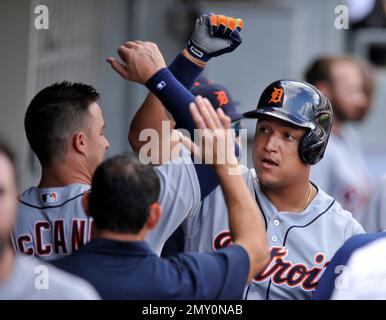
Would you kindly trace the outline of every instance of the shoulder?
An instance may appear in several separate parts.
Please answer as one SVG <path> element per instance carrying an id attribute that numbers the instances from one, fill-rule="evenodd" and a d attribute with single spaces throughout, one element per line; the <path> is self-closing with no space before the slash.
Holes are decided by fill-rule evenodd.
<path id="1" fill-rule="evenodd" d="M 31 187 L 24 191 L 19 197 L 19 203 L 21 208 L 26 207 L 36 208 L 39 209 L 47 207 L 60 207 L 72 202 L 76 200 L 80 201 L 84 193 L 90 190 L 91 186 L 87 184 L 83 184 L 75 183 L 64 187 L 52 188 L 43 188 Z"/>
<path id="2" fill-rule="evenodd" d="M 358 249 L 363 247 L 379 239 L 385 238 L 386 240 L 386 233 L 380 232 L 379 233 L 365 234 L 357 234 L 349 238 L 339 250 L 340 253 L 343 254 L 350 256 L 352 253 Z"/>
<path id="3" fill-rule="evenodd" d="M 354 252 L 348 262 L 347 267 L 350 272 L 346 272 L 345 281 L 346 286 L 345 290 L 334 290 L 333 299 L 357 300 L 382 299 L 386 293 L 382 282 L 386 275 L 384 266 L 384 262 L 386 259 L 386 239 L 383 238 L 366 245 Z"/>
<path id="4" fill-rule="evenodd" d="M 364 229 L 355 219 L 349 211 L 343 209 L 339 202 L 327 194 L 321 189 L 318 186 L 318 195 L 316 201 L 315 206 L 321 208 L 325 208 L 323 212 L 324 217 L 328 220 L 328 225 L 343 232 L 346 240 L 353 235 L 356 234 L 364 233 Z"/>
<path id="5" fill-rule="evenodd" d="M 41 277 L 41 283 L 47 285 L 47 290 L 36 290 L 35 294 L 40 297 L 42 293 L 46 293 L 41 297 L 44 299 L 77 300 L 79 299 L 84 300 L 94 300 L 99 299 L 99 296 L 93 287 L 89 283 L 82 279 L 60 270 L 49 264 L 44 263 L 33 257 L 18 257 L 18 263 L 21 265 L 25 272 L 30 272 L 35 274 L 35 283 L 37 277 Z"/>
<path id="6" fill-rule="evenodd" d="M 322 189 L 318 186 L 318 193 L 317 197 L 318 205 L 322 207 L 326 207 L 326 208 L 325 212 L 329 215 L 337 218 L 338 221 L 349 221 L 353 220 L 352 214 L 348 211 L 343 209 L 343 208 L 339 202 L 335 199 L 329 195 Z"/>
<path id="7" fill-rule="evenodd" d="M 82 279 L 60 270 L 53 266 L 49 266 L 50 274 L 50 281 L 53 287 L 55 287 L 64 295 L 63 299 L 76 299 L 95 300 L 100 298 L 95 290 L 89 283 Z"/>
<path id="8" fill-rule="evenodd" d="M 378 261 L 383 263 L 384 259 L 386 259 L 386 237 L 379 237 L 376 241 L 372 241 L 367 243 L 353 253 L 352 257 L 348 263 L 352 264 L 358 263 L 364 266 L 366 265 L 366 271 L 376 266 L 377 262 Z"/>

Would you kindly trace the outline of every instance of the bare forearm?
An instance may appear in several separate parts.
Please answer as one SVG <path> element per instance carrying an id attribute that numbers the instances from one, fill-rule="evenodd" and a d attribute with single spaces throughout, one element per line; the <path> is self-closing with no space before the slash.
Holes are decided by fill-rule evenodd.
<path id="1" fill-rule="evenodd" d="M 139 141 L 139 136 L 142 130 L 150 128 L 156 130 L 160 139 L 160 145 L 164 140 L 163 133 L 168 132 L 167 130 L 162 131 L 162 121 L 169 121 L 171 131 L 175 125 L 174 121 L 171 121 L 172 116 L 167 111 L 162 103 L 154 94 L 150 93 L 143 103 L 133 119 L 130 128 L 128 138 L 133 150 L 138 153 L 142 146 L 148 142 L 144 141 Z M 200 64 L 191 57 L 183 50 L 175 59 L 169 67 L 169 69 L 178 81 L 186 88 L 190 90 L 195 80 L 202 70 L 205 64 Z M 164 138 L 168 139 L 169 135 Z"/>
<path id="2" fill-rule="evenodd" d="M 174 121 L 171 121 L 168 116 L 164 107 L 157 97 L 151 93 L 150 93 L 145 100 L 135 115 L 132 121 L 130 126 L 128 138 L 131 145 L 134 151 L 138 153 L 143 145 L 147 143 L 147 141 L 140 141 L 139 137 L 142 130 L 149 128 L 156 130 L 160 138 L 160 143 L 162 144 L 162 123 L 169 122 L 170 132 L 174 127 Z M 160 150 L 161 149 L 162 145 L 160 146 Z"/>

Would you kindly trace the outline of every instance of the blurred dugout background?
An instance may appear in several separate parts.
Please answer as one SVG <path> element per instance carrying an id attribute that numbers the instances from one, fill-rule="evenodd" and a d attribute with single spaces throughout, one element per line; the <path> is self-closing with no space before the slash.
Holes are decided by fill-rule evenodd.
<path id="1" fill-rule="evenodd" d="M 195 18 L 203 12 L 216 12 L 244 19 L 243 43 L 235 53 L 211 60 L 204 74 L 211 80 L 225 84 L 230 90 L 234 99 L 240 102 L 240 111 L 247 111 L 256 105 L 262 89 L 272 81 L 281 78 L 301 79 L 308 63 L 321 54 L 354 53 L 373 63 L 376 67 L 377 85 L 373 108 L 366 120 L 358 126 L 367 156 L 367 161 L 374 180 L 386 169 L 386 45 L 385 0 L 246 0 L 230 1 L 132 0 L 32 0 L 1 0 L 0 5 L 0 33 L 1 37 L 0 66 L 1 73 L 0 84 L 0 135 L 10 143 L 17 153 L 21 189 L 36 183 L 40 173 L 39 165 L 29 149 L 25 136 L 23 123 L 25 110 L 32 97 L 41 89 L 55 82 L 64 80 L 85 82 L 94 85 L 102 96 L 101 102 L 106 122 L 106 133 L 111 145 L 108 156 L 130 149 L 127 140 L 128 125 L 147 92 L 142 86 L 128 83 L 117 76 L 105 61 L 107 55 L 116 55 L 116 47 L 128 40 L 148 40 L 157 42 L 168 64 L 183 47 L 191 31 Z M 34 25 L 34 8 L 41 3 L 49 7 L 49 30 L 35 30 Z M 349 5 L 350 16 L 350 30 L 339 30 L 335 28 L 335 7 L 342 4 Z M 254 121 L 244 121 L 243 126 L 247 128 L 249 137 L 254 133 Z"/>

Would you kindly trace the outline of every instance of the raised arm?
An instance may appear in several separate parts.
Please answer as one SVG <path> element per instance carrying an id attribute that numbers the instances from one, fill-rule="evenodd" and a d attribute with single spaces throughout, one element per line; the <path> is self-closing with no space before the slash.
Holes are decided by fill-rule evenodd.
<path id="1" fill-rule="evenodd" d="M 155 44 L 148 42 L 135 41 L 126 43 L 118 49 L 118 53 L 121 58 L 126 64 L 126 66 L 111 58 L 107 58 L 114 68 L 125 79 L 145 84 L 148 88 L 160 101 L 168 110 L 173 117 L 177 127 L 185 129 L 189 132 L 192 138 L 194 135 L 194 124 L 188 108 L 189 104 L 194 101 L 194 96 L 177 80 L 166 66 L 162 56 Z M 187 51 L 191 52 L 192 57 L 189 59 L 184 56 L 177 60 L 179 65 L 186 63 L 191 66 L 190 60 L 197 60 L 197 58 L 193 58 L 193 53 L 207 61 L 211 57 L 219 55 L 225 52 L 233 51 L 241 42 L 238 31 L 241 27 L 241 20 L 236 22 L 225 16 L 225 20 L 220 19 L 221 16 L 207 16 L 211 25 L 214 29 L 213 34 L 221 34 L 223 37 L 212 37 L 210 41 L 202 41 L 199 48 L 196 39 L 201 39 L 193 34 L 192 39 L 188 42 Z M 198 164 L 195 166 L 200 186 L 201 198 L 206 197 L 218 184 L 217 178 L 211 167 Z M 156 118 L 159 119 L 165 116 L 159 114 L 160 110 L 164 113 L 163 109 L 159 103 Z M 147 100 L 146 108 L 150 110 L 149 106 L 151 102 L 156 101 L 151 96 Z M 181 77 L 185 79 L 186 84 L 188 77 L 181 70 Z M 161 149 L 153 150 L 160 155 L 165 154 Z M 159 123 L 154 127 L 154 123 L 151 128 L 160 129 Z M 165 139 L 158 130 L 158 134 L 165 143 Z M 136 127 L 137 135 L 142 125 Z M 149 111 L 149 119 L 153 111 Z M 228 21 L 229 26 L 223 24 Z M 144 115 L 138 118 L 146 118 Z M 165 152 L 170 154 L 169 149 Z M 144 127 L 141 131 L 148 128 Z"/>
<path id="2" fill-rule="evenodd" d="M 139 138 L 143 129 L 147 128 L 151 128 L 156 130 L 161 138 L 160 144 L 160 149 L 162 150 L 163 135 L 162 124 L 168 125 L 171 131 L 175 127 L 175 123 L 173 117 L 154 94 L 149 93 L 134 117 L 131 123 L 128 136 L 128 140 L 134 151 L 138 153 L 143 145 L 147 143 L 147 141 L 141 141 Z M 196 78 L 199 76 L 203 69 L 205 64 L 200 64 L 196 61 L 192 59 L 190 55 L 185 48 L 174 60 L 168 68 L 179 82 L 186 88 L 190 90 Z M 160 158 L 159 163 L 164 162 Z M 198 26 L 202 29 L 202 24 Z M 173 144 L 171 144 L 171 148 L 173 148 Z"/>
<path id="3" fill-rule="evenodd" d="M 230 229 L 234 243 L 244 248 L 248 254 L 250 263 L 248 282 L 265 267 L 269 260 L 268 245 L 266 238 L 265 227 L 261 212 L 251 194 L 241 175 L 241 170 L 235 157 L 233 136 L 230 129 L 230 118 L 226 116 L 220 108 L 216 113 L 208 100 L 197 97 L 196 102 L 191 104 L 190 109 L 197 128 L 202 129 L 201 138 L 205 140 L 205 149 L 210 147 L 213 151 L 213 158 L 209 160 L 218 176 L 228 209 L 229 221 Z M 198 146 L 185 139 L 184 141 L 196 155 L 202 157 L 204 162 L 208 162 L 204 151 Z"/>
<path id="4" fill-rule="evenodd" d="M 185 48 L 174 60 L 169 67 L 169 69 L 177 80 L 189 91 L 195 80 L 202 71 L 209 59 L 234 50 L 241 42 L 241 38 L 239 32 L 242 28 L 242 20 L 215 14 L 203 14 L 196 22 L 194 31 Z M 128 137 L 133 150 L 138 152 L 147 141 L 140 141 L 139 137 L 142 130 L 149 128 L 155 129 L 158 133 L 162 138 L 162 121 L 168 121 L 172 130 L 175 124 L 173 120 L 175 114 L 171 113 L 171 117 L 168 117 L 163 105 L 161 101 L 154 95 L 150 93 L 141 106 L 131 123 Z M 107 61 L 109 62 L 115 71 L 125 78 L 129 79 L 124 71 L 121 64 L 110 56 Z M 188 128 L 191 124 L 182 122 L 177 124 L 177 128 Z M 126 62 L 124 58 L 120 53 L 121 58 Z M 188 111 L 185 105 L 186 113 Z"/>

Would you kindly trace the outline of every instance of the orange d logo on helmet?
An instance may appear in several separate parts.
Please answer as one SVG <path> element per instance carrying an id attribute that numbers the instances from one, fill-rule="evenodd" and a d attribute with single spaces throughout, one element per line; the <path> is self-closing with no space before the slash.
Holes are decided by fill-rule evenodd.
<path id="1" fill-rule="evenodd" d="M 272 103 L 270 102 L 277 103 L 282 102 L 282 98 L 283 94 L 284 93 L 282 88 L 278 88 L 274 87 L 274 90 L 271 95 L 271 98 L 268 103 Z"/>

